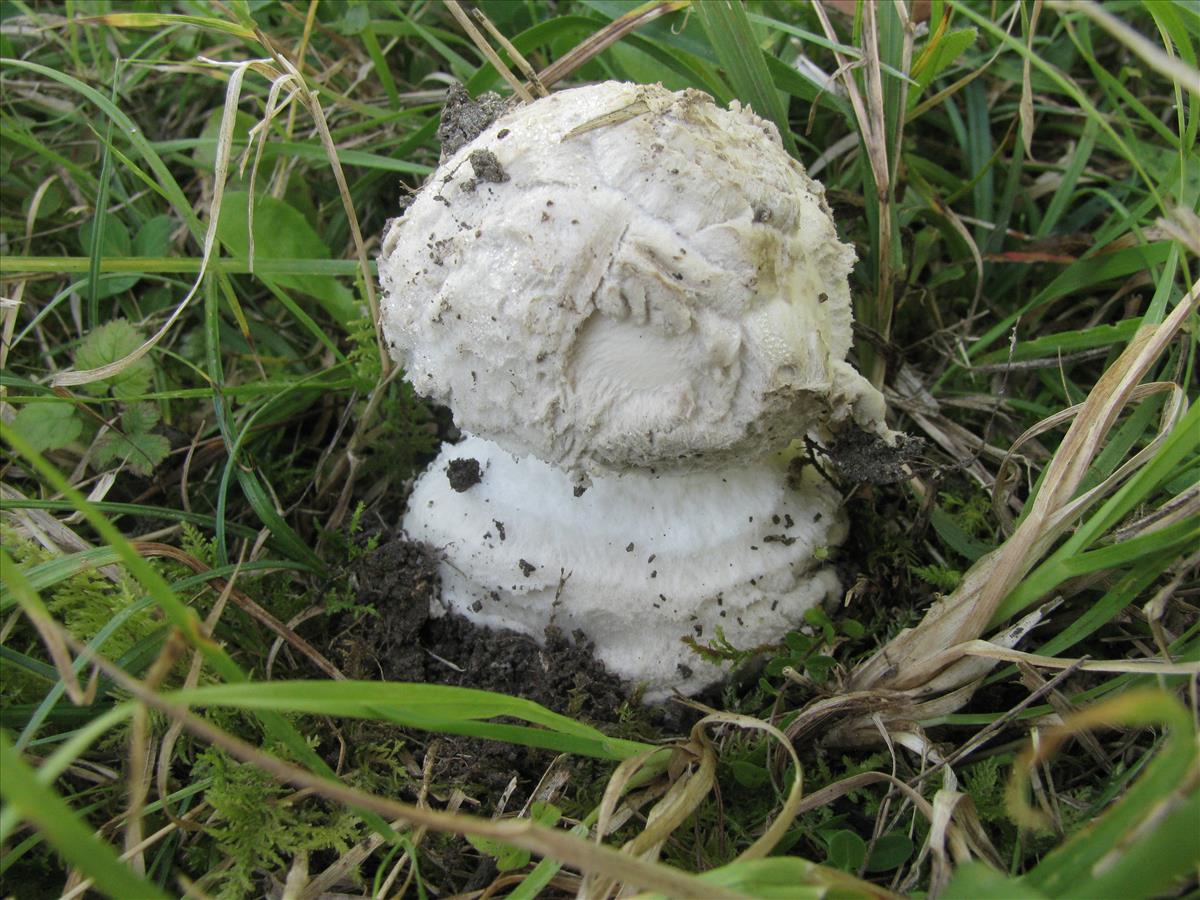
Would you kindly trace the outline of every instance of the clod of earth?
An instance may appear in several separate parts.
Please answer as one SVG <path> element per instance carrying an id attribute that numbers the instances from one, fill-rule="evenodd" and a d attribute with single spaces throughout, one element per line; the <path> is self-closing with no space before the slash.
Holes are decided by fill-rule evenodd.
<path id="1" fill-rule="evenodd" d="M 468 490 L 473 486 L 479 483 L 482 477 L 482 471 L 478 460 L 470 458 L 457 458 L 449 460 L 446 466 L 447 479 L 452 489 L 460 493 Z"/>
<path id="2" fill-rule="evenodd" d="M 380 261 L 383 327 L 393 353 L 418 391 L 450 406 L 468 439 L 445 450 L 415 487 L 403 528 L 443 552 L 441 605 L 476 622 L 540 636 L 548 624 L 587 634 L 604 664 L 626 679 L 646 683 L 648 700 L 701 689 L 724 674 L 695 656 L 681 638 L 712 639 L 719 627 L 737 647 L 770 642 L 798 623 L 804 610 L 837 591 L 837 579 L 818 562 L 846 533 L 835 493 L 813 476 L 790 483 L 777 453 L 804 433 L 825 441 L 850 427 L 890 440 L 881 396 L 845 360 L 852 339 L 848 278 L 854 251 L 839 241 L 822 190 L 784 150 L 774 126 L 735 103 L 722 110 L 704 93 L 612 82 L 565 91 L 504 113 L 447 158 L 403 217 L 389 224 Z M 481 482 L 467 491 L 452 491 L 447 468 L 465 455 L 481 465 Z M 630 543 L 656 558 L 653 567 L 627 555 Z M 495 520 L 506 523 L 507 540 L 496 538 Z M 774 521 L 795 523 L 782 533 Z"/>

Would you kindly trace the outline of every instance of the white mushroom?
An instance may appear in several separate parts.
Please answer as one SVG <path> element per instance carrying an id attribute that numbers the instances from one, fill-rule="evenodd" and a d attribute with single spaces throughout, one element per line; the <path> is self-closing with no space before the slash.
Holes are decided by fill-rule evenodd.
<path id="1" fill-rule="evenodd" d="M 487 627 L 508 628 L 540 638 L 549 623 L 569 634 L 579 629 L 593 642 L 596 656 L 616 675 L 645 685 L 647 701 L 663 700 L 674 688 L 689 694 L 722 678 L 722 670 L 701 660 L 681 637 L 708 644 L 720 630 L 735 647 L 752 648 L 774 641 L 796 624 L 800 613 L 839 591 L 837 575 L 815 562 L 823 550 L 840 542 L 846 533 L 837 494 L 810 472 L 791 485 L 784 465 L 773 459 L 756 465 L 660 474 L 634 469 L 620 476 L 595 476 L 591 488 L 576 498 L 568 473 L 532 457 L 516 458 L 490 441 L 471 436 L 457 445 L 447 445 L 415 487 L 404 522 L 406 533 L 441 552 L 442 607 Z M 452 488 L 446 470 L 455 459 L 477 461 L 482 479 L 460 491 Z"/>
<path id="2" fill-rule="evenodd" d="M 403 217 L 392 222 L 384 239 L 379 275 L 386 294 L 382 317 L 387 338 L 417 392 L 451 407 L 458 425 L 510 449 L 582 473 L 622 472 L 631 466 L 671 467 L 724 464 L 777 449 L 811 428 L 855 416 L 866 430 L 882 429 L 883 399 L 844 361 L 852 340 L 848 279 L 854 251 L 839 241 L 820 186 L 783 149 L 773 125 L 736 105 L 724 111 L 703 93 L 611 82 L 557 93 L 505 115 L 447 160 Z M 507 181 L 478 181 L 470 158 L 481 151 L 494 158 Z"/>
<path id="3" fill-rule="evenodd" d="M 885 436 L 883 398 L 844 361 L 852 340 L 848 274 L 854 251 L 839 242 L 821 189 L 783 149 L 774 126 L 734 103 L 725 111 L 702 93 L 612 82 L 565 91 L 511 111 L 445 160 L 404 216 L 389 225 L 380 262 L 383 326 L 394 353 L 417 391 L 451 407 L 459 427 L 480 437 L 446 450 L 416 486 L 404 528 L 443 551 L 444 603 L 479 623 L 540 635 L 548 622 L 583 630 L 616 673 L 649 683 L 654 697 L 676 688 L 694 691 L 720 675 L 689 654 L 680 637 L 710 638 L 719 624 L 733 642 L 752 645 L 776 638 L 837 585 L 831 573 L 813 570 L 816 548 L 834 545 L 844 535 L 832 491 L 810 480 L 793 489 L 770 455 L 805 433 L 825 434 L 848 423 Z M 487 467 L 481 484 L 460 493 L 450 488 L 445 468 L 452 458 L 474 458 Z M 794 522 L 795 534 L 776 526 L 775 518 Z"/>

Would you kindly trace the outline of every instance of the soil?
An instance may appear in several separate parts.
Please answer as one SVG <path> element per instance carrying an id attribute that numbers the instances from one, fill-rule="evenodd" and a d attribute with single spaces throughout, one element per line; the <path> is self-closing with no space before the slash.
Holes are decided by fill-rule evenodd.
<path id="1" fill-rule="evenodd" d="M 482 480 L 482 470 L 478 460 L 471 458 L 457 458 L 449 461 L 446 471 L 447 478 L 452 489 L 460 493 L 467 490 Z"/>
<path id="2" fill-rule="evenodd" d="M 349 677 L 450 685 L 489 690 L 522 697 L 612 734 L 616 724 L 632 714 L 649 728 L 643 738 L 657 737 L 662 729 L 674 735 L 685 731 L 692 711 L 677 706 L 643 707 L 630 700 L 630 688 L 594 658 L 590 642 L 580 633 L 569 636 L 552 627 L 545 632 L 543 645 L 517 632 L 485 630 L 454 614 L 432 618 L 429 605 L 441 592 L 436 559 L 424 545 L 397 538 L 382 545 L 360 562 L 356 572 L 358 601 L 375 609 L 379 615 L 363 619 L 344 631 L 348 640 L 339 645 L 340 664 Z M 443 736 L 433 775 L 442 784 L 462 787 L 487 806 L 501 795 L 515 775 L 518 785 L 507 806 L 522 805 L 556 756 L 553 752 L 461 737 Z M 606 777 L 598 767 L 610 766 L 585 759 L 572 760 L 572 787 L 587 791 Z"/>
<path id="3" fill-rule="evenodd" d="M 908 479 L 915 465 L 925 451 L 925 443 L 923 439 L 899 435 L 894 446 L 890 446 L 879 437 L 856 428 L 847 428 L 828 449 L 828 455 L 842 479 L 850 483 L 890 484 Z"/>
<path id="4" fill-rule="evenodd" d="M 441 157 L 443 161 L 451 156 L 459 149 L 474 140 L 508 109 L 508 103 L 494 92 L 485 92 L 473 101 L 462 84 L 454 84 L 449 88 L 437 133 L 442 149 Z"/>
<path id="5" fill-rule="evenodd" d="M 470 153 L 469 161 L 474 173 L 476 182 L 502 183 L 508 181 L 509 177 L 503 170 L 495 154 L 487 150 L 475 150 Z"/>

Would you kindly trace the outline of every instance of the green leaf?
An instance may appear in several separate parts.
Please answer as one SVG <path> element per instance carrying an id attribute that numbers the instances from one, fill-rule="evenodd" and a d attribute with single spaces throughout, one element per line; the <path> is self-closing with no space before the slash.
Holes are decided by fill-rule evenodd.
<path id="1" fill-rule="evenodd" d="M 13 747 L 7 735 L 0 731 L 0 796 L 25 819 L 31 822 L 65 859 L 95 881 L 97 889 L 110 896 L 155 898 L 166 896 L 152 883 L 140 877 L 119 860 L 114 850 L 106 843 L 95 836 L 92 825 L 88 824 L 54 791 L 42 783 Z"/>
<path id="2" fill-rule="evenodd" d="M 784 638 L 785 643 L 790 651 L 794 654 L 802 656 L 806 654 L 812 650 L 816 643 L 815 639 L 796 631 L 791 631 L 786 634 Z"/>
<path id="3" fill-rule="evenodd" d="M 867 861 L 866 870 L 872 873 L 887 872 L 897 868 L 909 859 L 914 849 L 913 841 L 905 834 L 897 832 L 890 832 L 879 837 L 875 844 Z"/>
<path id="4" fill-rule="evenodd" d="M 302 213 L 284 201 L 264 194 L 255 198 L 254 217 L 255 260 L 288 258 L 325 260 L 331 258 L 331 251 Z M 275 275 L 270 280 L 280 287 L 314 297 L 342 325 L 360 315 L 352 291 L 332 276 L 305 276 Z M 217 232 L 220 239 L 234 256 L 249 260 L 249 193 L 242 191 L 227 192 L 223 201 Z"/>
<path id="5" fill-rule="evenodd" d="M 805 660 L 805 672 L 815 683 L 824 684 L 836 665 L 836 660 L 830 656 L 822 655 L 815 655 Z"/>
<path id="6" fill-rule="evenodd" d="M 147 402 L 131 405 L 122 412 L 121 419 L 122 429 L 127 433 L 148 433 L 157 425 L 160 419 L 160 414 L 158 408 L 155 404 Z"/>
<path id="7" fill-rule="evenodd" d="M 963 28 L 945 33 L 941 38 L 927 46 L 914 63 L 911 75 L 919 87 L 910 90 L 908 98 L 908 109 L 912 109 L 931 82 L 955 61 L 964 52 L 976 42 L 978 35 L 977 28 Z"/>
<path id="8" fill-rule="evenodd" d="M 87 335 L 76 351 L 75 364 L 77 369 L 93 369 L 115 362 L 136 350 L 144 342 L 144 336 L 125 319 L 115 319 L 97 328 Z M 129 399 L 143 395 L 149 390 L 153 374 L 153 363 L 146 357 L 142 357 L 117 374 L 103 380 L 82 385 L 83 390 L 98 396 L 109 389 L 117 399 Z"/>
<path id="9" fill-rule="evenodd" d="M 553 827 L 561 817 L 562 811 L 556 805 L 543 801 L 535 801 L 530 808 L 530 814 L 532 819 L 537 822 L 548 827 Z"/>
<path id="10" fill-rule="evenodd" d="M 1118 322 L 1101 324 L 1090 328 L 1044 335 L 1020 341 L 1014 348 L 993 351 L 980 358 L 980 364 L 1050 357 L 1060 353 L 1071 353 L 1092 348 L 1117 345 L 1128 342 L 1142 325 L 1142 317 L 1133 317 Z"/>
<path id="11" fill-rule="evenodd" d="M 123 462 L 137 474 L 148 476 L 170 451 L 170 443 L 164 436 L 149 432 L 157 424 L 159 417 L 157 407 L 151 403 L 143 403 L 130 406 L 122 413 L 121 422 L 123 434 L 111 430 L 99 441 L 94 452 L 94 460 L 98 466 L 104 466 L 115 460 Z"/>
<path id="12" fill-rule="evenodd" d="M 865 842 L 857 833 L 849 830 L 841 830 L 836 832 L 827 839 L 828 851 L 828 857 L 827 861 L 830 865 L 845 871 L 854 871 L 862 864 L 866 856 L 867 846 Z"/>
<path id="13" fill-rule="evenodd" d="M 530 851 L 493 839 L 471 835 L 467 835 L 468 842 L 481 852 L 494 858 L 497 869 L 501 872 L 513 871 L 523 868 L 530 862 L 531 856 Z"/>
<path id="14" fill-rule="evenodd" d="M 806 622 L 814 627 L 821 629 L 826 642 L 831 642 L 835 639 L 836 633 L 833 623 L 829 616 L 820 606 L 807 609 L 803 615 Z"/>
<path id="15" fill-rule="evenodd" d="M 467 835 L 468 841 L 480 851 L 493 857 L 496 861 L 497 869 L 502 872 L 523 869 L 531 860 L 531 851 L 516 847 L 498 840 Z M 530 815 L 533 820 L 548 827 L 553 827 L 561 816 L 561 810 L 549 803 L 536 802 L 531 805 Z"/>
<path id="16" fill-rule="evenodd" d="M 935 506 L 931 512 L 930 521 L 938 535 L 947 546 L 973 563 L 992 548 L 973 537 L 964 530 L 952 516 L 939 506 Z"/>
<path id="17" fill-rule="evenodd" d="M 1011 878 L 981 862 L 971 861 L 958 867 L 942 895 L 942 900 L 1010 900 L 1015 897 L 1020 897 L 1026 900 L 1048 900 L 1048 895 L 1040 892 L 1021 880 Z"/>
<path id="18" fill-rule="evenodd" d="M 74 441 L 79 436 L 83 425 L 75 415 L 72 405 L 65 401 L 53 401 L 27 404 L 20 409 L 10 427 L 16 430 L 40 452 L 58 449 Z"/>
<path id="19" fill-rule="evenodd" d="M 730 768 L 736 781 L 743 786 L 749 788 L 759 788 L 769 783 L 770 779 L 766 770 L 760 766 L 744 760 L 735 760 L 730 763 Z"/>
<path id="20" fill-rule="evenodd" d="M 761 900 L 819 900 L 823 898 L 874 898 L 884 895 L 875 886 L 838 870 L 819 865 L 797 857 L 773 857 L 735 862 L 704 873 L 700 878 L 710 884 L 727 888 Z M 657 900 L 662 895 L 652 894 L 648 896 Z"/>
<path id="21" fill-rule="evenodd" d="M 173 223 L 169 215 L 161 214 L 146 221 L 139 230 L 133 241 L 132 254 L 137 257 L 147 257 L 160 258 L 168 255 L 170 248 L 170 234 L 173 228 Z"/>
<path id="22" fill-rule="evenodd" d="M 127 257 L 132 254 L 132 242 L 128 231 L 124 224 L 114 216 L 105 216 L 99 244 L 96 249 L 100 259 Z M 140 276 L 134 275 L 114 277 L 110 275 L 98 279 L 96 295 L 97 299 L 107 298 L 123 292 L 138 282 Z M 91 250 L 96 219 L 89 219 L 80 226 L 79 237 L 81 246 L 85 254 L 89 254 Z"/>
<path id="23" fill-rule="evenodd" d="M 266 709 L 388 721 L 425 730 L 487 738 L 620 761 L 650 748 L 648 744 L 608 737 L 596 729 L 549 710 L 531 701 L 482 690 L 439 685 L 345 680 L 337 682 L 287 681 L 204 686 L 171 695 L 174 700 L 196 706 L 224 706 L 246 709 Z M 536 728 L 486 721 L 503 715 L 543 727 Z"/>
<path id="24" fill-rule="evenodd" d="M 333 25 L 334 29 L 342 34 L 350 36 L 359 34 L 365 30 L 370 23 L 370 10 L 366 3 L 357 3 L 348 6 L 341 20 Z"/>
<path id="25" fill-rule="evenodd" d="M 1131 690 L 1103 704 L 1087 708 L 1075 717 L 1074 726 L 1081 727 L 1080 719 L 1090 720 L 1083 727 L 1107 726 L 1165 725 L 1169 733 L 1140 777 L 1127 788 L 1120 800 L 1045 856 L 1021 881 L 1054 897 L 1151 897 L 1170 892 L 1172 884 L 1195 870 L 1195 824 L 1200 813 L 1200 789 L 1195 785 L 1197 734 L 1190 712 L 1175 697 L 1161 690 Z M 1009 801 L 1022 793 L 1010 786 Z"/>
<path id="26" fill-rule="evenodd" d="M 760 115 L 774 122 L 789 154 L 796 157 L 797 151 L 788 120 L 786 107 L 773 81 L 762 49 L 757 42 L 743 3 L 731 0 L 710 0 L 693 5 L 719 61 L 736 96 L 749 105 Z"/>

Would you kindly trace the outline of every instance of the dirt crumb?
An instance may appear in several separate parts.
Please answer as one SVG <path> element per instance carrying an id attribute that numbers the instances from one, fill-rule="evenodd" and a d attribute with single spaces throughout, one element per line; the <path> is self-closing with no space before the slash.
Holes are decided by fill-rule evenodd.
<path id="1" fill-rule="evenodd" d="M 828 449 L 828 454 L 838 473 L 846 481 L 858 483 L 888 484 L 906 480 L 912 473 L 912 466 L 924 452 L 925 444 L 922 439 L 899 435 L 894 446 L 890 446 L 876 435 L 855 428 L 844 431 Z"/>
<path id="2" fill-rule="evenodd" d="M 442 146 L 441 161 L 445 160 L 488 128 L 507 108 L 507 102 L 497 94 L 489 91 L 472 100 L 466 89 L 460 84 L 455 84 L 448 89 L 446 101 L 442 111 L 437 137 Z"/>
<path id="3" fill-rule="evenodd" d="M 504 172 L 498 159 L 490 150 L 473 150 L 469 156 L 469 161 L 473 170 L 476 182 L 502 183 L 509 180 L 509 176 Z"/>
<path id="4" fill-rule="evenodd" d="M 482 471 L 479 461 L 473 458 L 459 458 L 448 461 L 446 475 L 452 489 L 461 494 L 482 481 Z"/>

